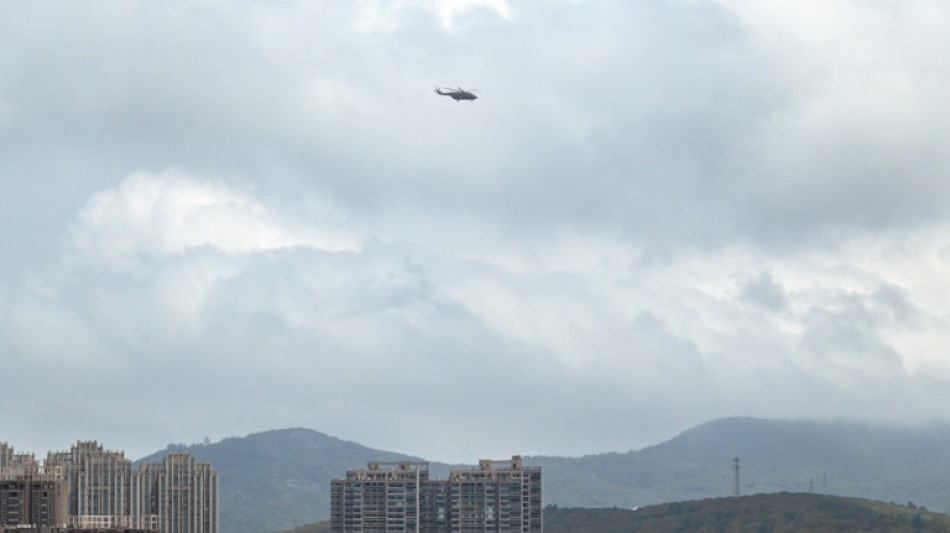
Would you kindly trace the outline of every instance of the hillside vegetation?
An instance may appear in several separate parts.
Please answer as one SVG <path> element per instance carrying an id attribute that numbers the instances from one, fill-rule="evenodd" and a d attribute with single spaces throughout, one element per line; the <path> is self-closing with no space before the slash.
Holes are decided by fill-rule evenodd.
<path id="1" fill-rule="evenodd" d="M 633 510 L 611 509 L 547 508 L 544 515 L 545 533 L 728 533 L 792 533 L 943 532 L 950 532 L 950 517 L 913 507 L 854 498 L 817 495 L 808 493 L 778 493 L 665 504 Z"/>

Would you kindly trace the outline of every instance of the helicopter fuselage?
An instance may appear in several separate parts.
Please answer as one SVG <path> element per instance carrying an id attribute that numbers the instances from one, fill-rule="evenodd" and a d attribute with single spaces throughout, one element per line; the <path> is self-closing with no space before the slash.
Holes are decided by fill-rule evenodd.
<path id="1" fill-rule="evenodd" d="M 466 100 L 473 101 L 477 99 L 477 96 L 473 92 L 464 90 L 460 88 L 454 89 L 443 90 L 440 88 L 436 88 L 435 92 L 441 95 L 450 97 L 456 101 Z"/>

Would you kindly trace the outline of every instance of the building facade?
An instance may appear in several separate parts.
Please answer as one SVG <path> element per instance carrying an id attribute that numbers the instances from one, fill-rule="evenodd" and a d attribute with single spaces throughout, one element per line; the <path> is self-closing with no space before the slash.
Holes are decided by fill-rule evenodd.
<path id="1" fill-rule="evenodd" d="M 331 526 L 333 533 L 361 532 L 366 533 L 467 533 L 506 532 L 539 533 L 543 532 L 542 509 L 542 479 L 540 467 L 524 466 L 520 455 L 507 460 L 499 461 L 482 460 L 476 468 L 452 470 L 447 480 L 429 479 L 429 464 L 424 462 L 369 462 L 366 468 L 350 470 L 343 479 L 334 479 L 331 483 Z"/>
<path id="2" fill-rule="evenodd" d="M 477 468 L 451 471 L 448 483 L 449 532 L 484 531 L 509 531 L 542 532 L 542 510 L 541 467 L 524 467 L 520 457 L 516 456 L 507 461 L 480 460 Z"/>
<path id="3" fill-rule="evenodd" d="M 219 487 L 218 474 L 211 467 L 210 463 L 200 463 L 187 452 L 168 452 L 160 464 L 143 465 L 133 478 L 133 492 L 136 505 L 135 514 L 153 521 L 151 527 L 165 533 L 219 533 Z M 141 521 L 134 527 L 149 528 L 149 523 Z"/>
<path id="4" fill-rule="evenodd" d="M 67 483 L 61 472 L 56 469 L 47 470 L 35 464 L 0 467 L 0 527 L 11 527 L 23 524 L 33 524 L 44 527 L 59 527 L 66 524 L 68 497 Z"/>
<path id="5" fill-rule="evenodd" d="M 219 533 L 219 491 L 218 476 L 209 463 L 200 463 L 187 452 L 168 452 L 161 463 L 140 465 L 137 469 L 121 452 L 106 450 L 95 441 L 80 441 L 68 451 L 49 452 L 42 467 L 30 454 L 15 454 L 9 445 L 0 442 L 0 482 L 6 488 L 20 482 L 24 496 L 17 502 L 13 501 L 14 490 L 5 491 L 9 501 L 0 499 L 0 524 L 4 526 L 66 527 L 70 528 L 112 530 L 120 529 L 156 531 L 162 533 Z M 26 506 L 26 481 L 33 483 L 30 493 L 31 504 Z M 47 509 L 53 518 L 35 514 L 37 509 Z M 24 473 L 32 473 L 28 479 Z"/>
<path id="6" fill-rule="evenodd" d="M 130 485 L 133 474 L 132 461 L 124 457 L 124 453 L 105 450 L 96 441 L 79 441 L 69 451 L 49 452 L 45 464 L 48 467 L 58 468 L 65 473 L 69 489 L 68 509 L 69 525 L 81 527 L 114 527 L 119 526 L 130 527 L 131 514 Z"/>

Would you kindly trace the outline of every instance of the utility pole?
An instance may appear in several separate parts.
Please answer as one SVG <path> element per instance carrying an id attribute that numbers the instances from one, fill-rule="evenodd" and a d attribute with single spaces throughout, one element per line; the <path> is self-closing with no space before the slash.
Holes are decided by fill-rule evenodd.
<path id="1" fill-rule="evenodd" d="M 734 473 L 734 496 L 739 498 L 740 494 L 740 463 L 739 458 L 737 455 L 734 459 L 734 467 L 733 465 Z"/>

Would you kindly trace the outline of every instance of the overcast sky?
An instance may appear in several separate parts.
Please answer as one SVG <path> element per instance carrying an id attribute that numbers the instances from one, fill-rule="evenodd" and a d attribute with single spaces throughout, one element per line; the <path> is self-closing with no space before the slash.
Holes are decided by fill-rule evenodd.
<path id="1" fill-rule="evenodd" d="M 307 427 L 362 444 L 437 460 L 464 462 L 521 454 L 576 455 L 642 448 L 716 417 L 842 418 L 915 423 L 950 418 L 950 3 L 940 0 L 427 0 L 213 1 L 0 2 L 0 441 L 39 454 L 90 438 L 137 458 L 176 442 L 189 443 L 285 427 Z M 432 93 L 436 85 L 477 89 L 477 102 L 458 102 Z"/>

